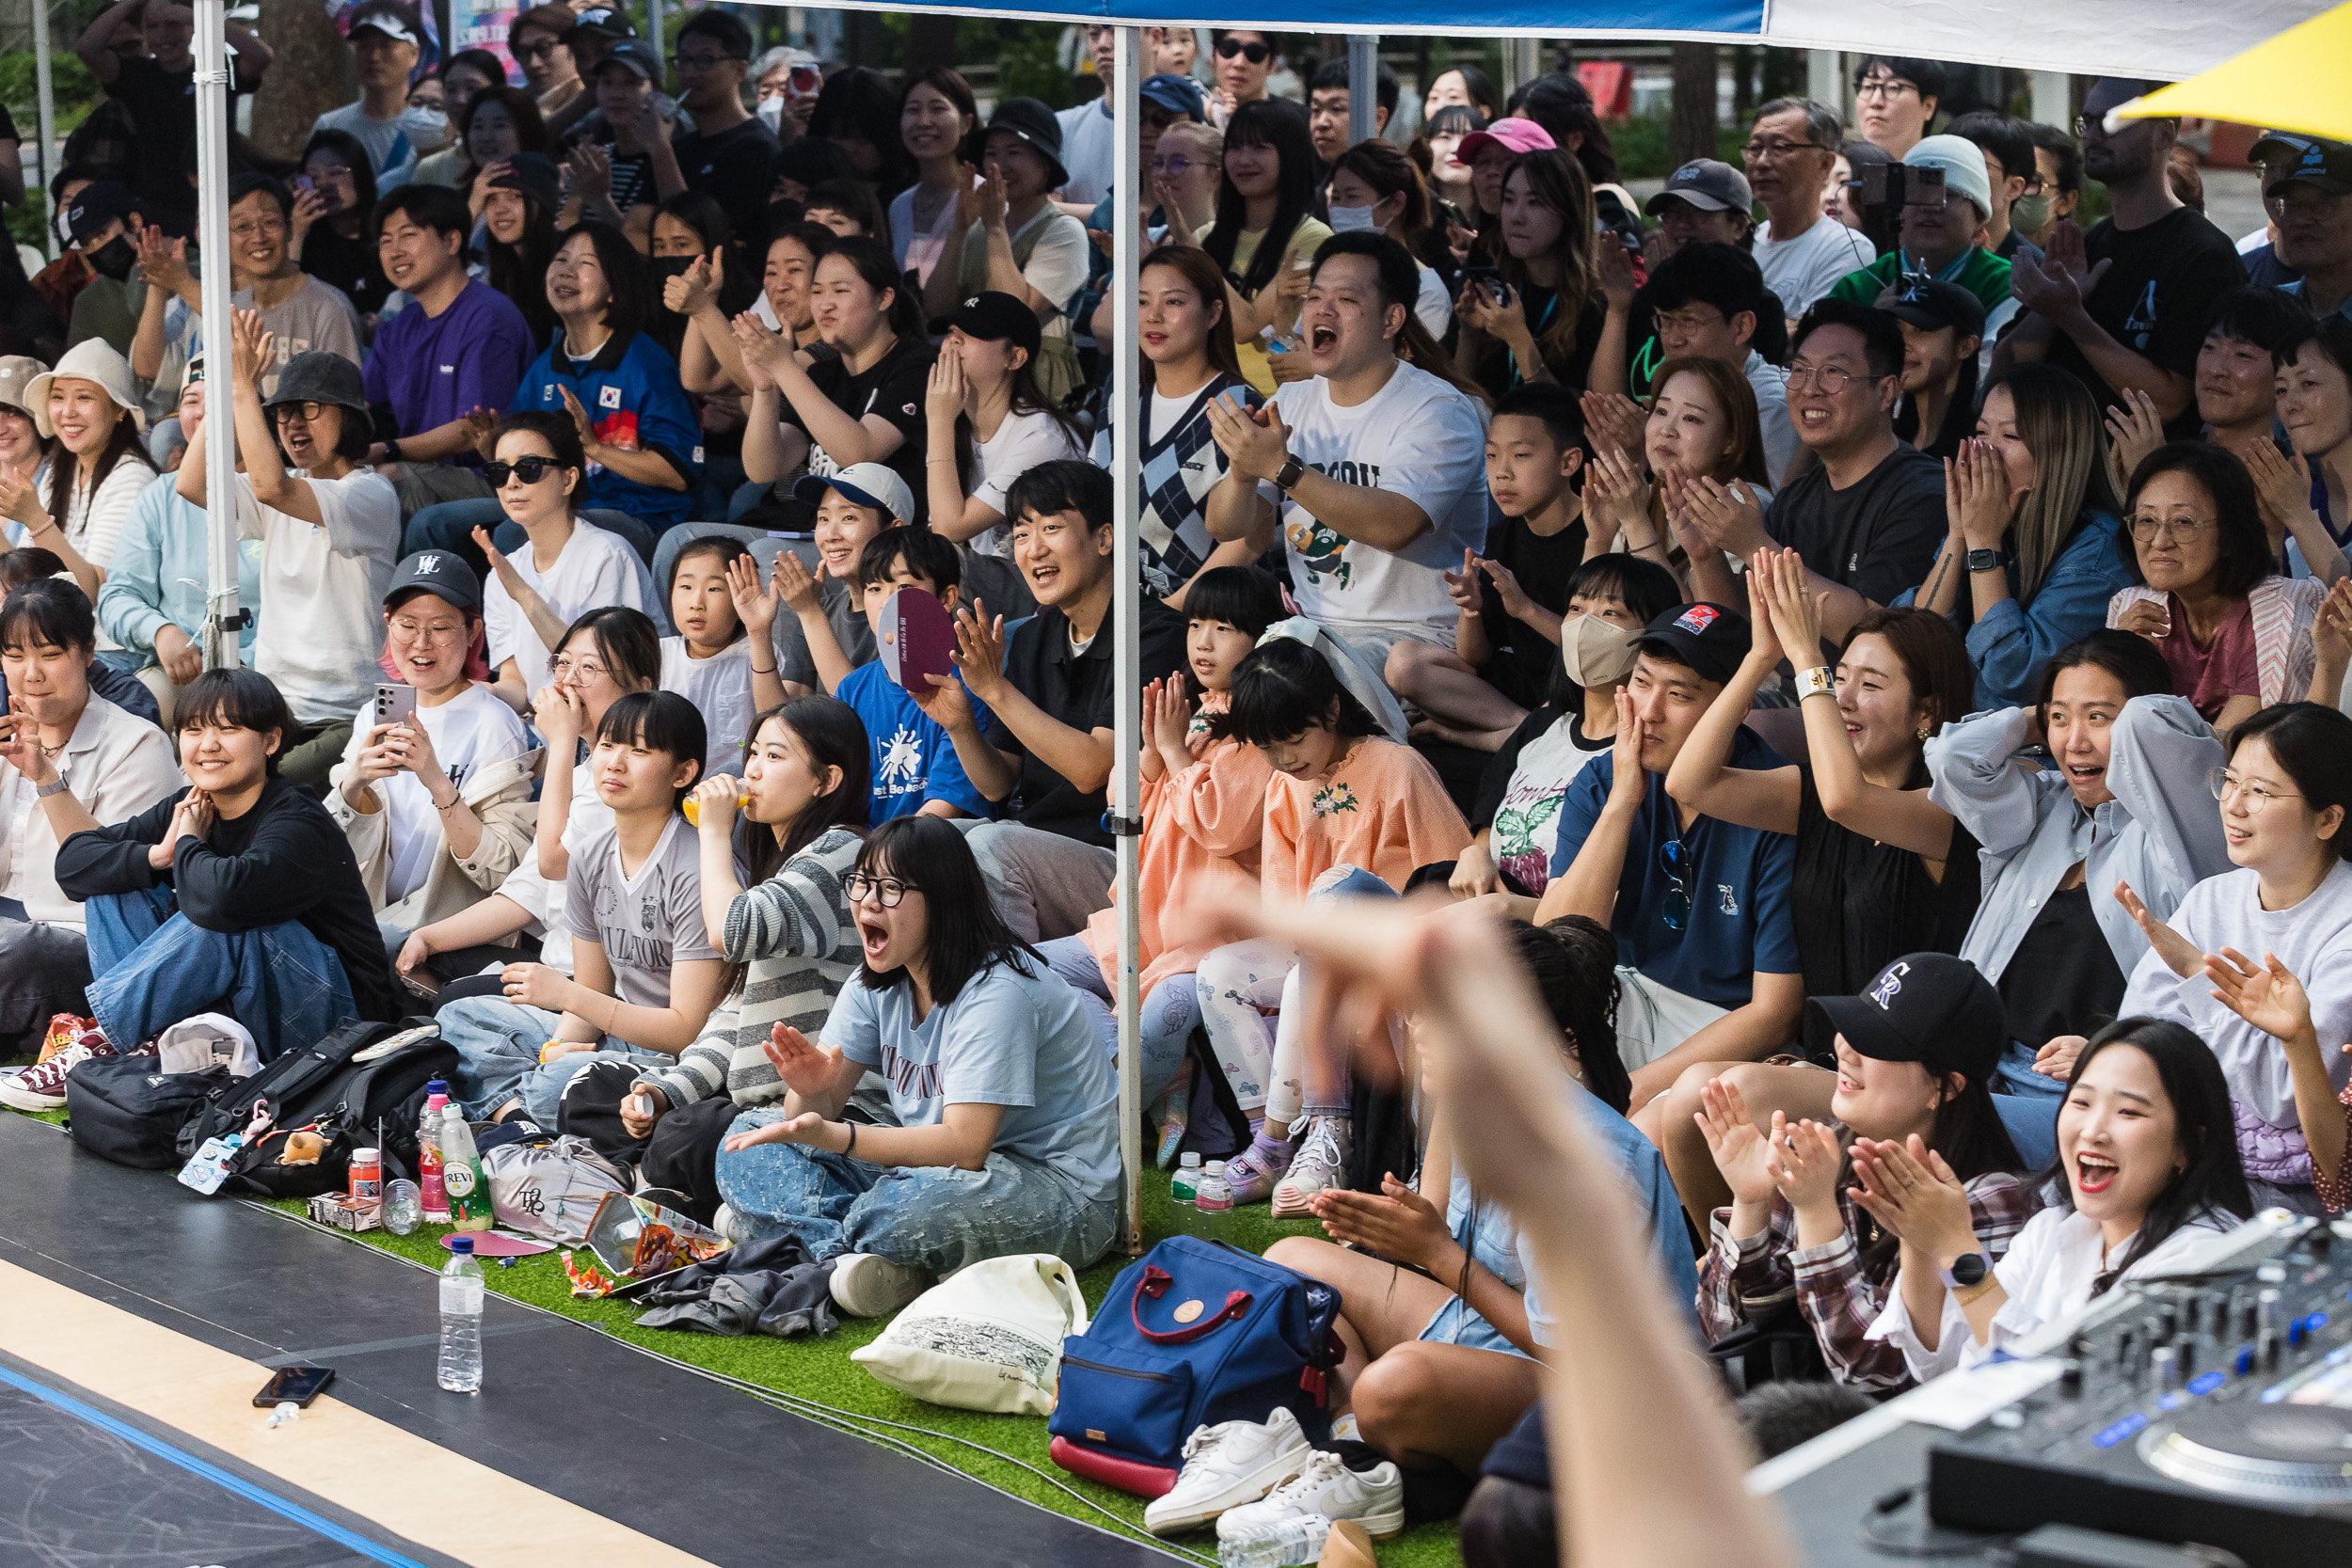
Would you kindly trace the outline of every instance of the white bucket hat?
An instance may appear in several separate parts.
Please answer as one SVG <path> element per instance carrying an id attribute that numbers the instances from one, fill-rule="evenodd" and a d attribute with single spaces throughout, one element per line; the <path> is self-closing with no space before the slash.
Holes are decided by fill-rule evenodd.
<path id="1" fill-rule="evenodd" d="M 52 386 L 57 378 L 84 379 L 101 388 L 113 402 L 128 413 L 136 430 L 145 431 L 145 414 L 135 390 L 132 370 L 124 356 L 101 339 L 88 339 L 68 350 L 51 372 L 33 379 L 24 391 L 36 427 L 44 438 L 56 435 L 46 411 Z"/>
<path id="2" fill-rule="evenodd" d="M 1385 737 L 1401 745 L 1407 742 L 1407 721 L 1399 703 L 1378 673 L 1375 673 L 1356 651 L 1311 618 L 1296 615 L 1273 624 L 1259 637 L 1257 647 L 1279 639 L 1297 641 L 1313 649 L 1324 657 L 1343 688 L 1362 705 L 1380 727 Z"/>

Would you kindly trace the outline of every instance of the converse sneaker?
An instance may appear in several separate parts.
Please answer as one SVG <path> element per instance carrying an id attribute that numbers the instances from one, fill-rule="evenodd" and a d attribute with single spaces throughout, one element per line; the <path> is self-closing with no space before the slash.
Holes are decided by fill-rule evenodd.
<path id="1" fill-rule="evenodd" d="M 1350 1470 L 1337 1453 L 1317 1449 L 1308 1455 L 1300 1471 L 1260 1501 L 1232 1508 L 1218 1517 L 1217 1533 L 1220 1542 L 1240 1542 L 1275 1531 L 1290 1518 L 1318 1514 L 1329 1520 L 1354 1519 L 1376 1539 L 1399 1534 L 1405 1523 L 1401 1473 L 1393 1463 L 1385 1461 L 1368 1471 Z"/>
<path id="2" fill-rule="evenodd" d="M 1319 1116 L 1309 1120 L 1301 1143 L 1287 1173 L 1272 1189 L 1271 1212 L 1277 1218 L 1308 1213 L 1310 1199 L 1318 1193 L 1343 1184 L 1344 1169 L 1352 1148 L 1352 1130 L 1344 1116 Z"/>
<path id="3" fill-rule="evenodd" d="M 1292 1162 L 1292 1148 L 1288 1140 L 1279 1142 L 1269 1137 L 1261 1125 L 1254 1132 L 1251 1143 L 1243 1152 L 1227 1160 L 1225 1175 L 1235 1206 L 1265 1201 L 1273 1183 L 1286 1173 Z"/>
<path id="4" fill-rule="evenodd" d="M 0 1104 L 25 1111 L 47 1111 L 62 1108 L 67 1101 L 65 1082 L 72 1069 L 84 1061 L 119 1054 L 103 1034 L 94 1028 L 84 1032 L 72 1045 L 13 1077 L 0 1079 Z"/>
<path id="5" fill-rule="evenodd" d="M 922 1270 L 869 1254 L 844 1254 L 837 1259 L 828 1285 L 832 1298 L 846 1315 L 862 1318 L 878 1318 L 893 1313 L 915 1298 L 926 1287 L 928 1277 Z"/>
<path id="6" fill-rule="evenodd" d="M 1145 1527 L 1154 1534 L 1171 1534 L 1209 1523 L 1228 1510 L 1261 1499 L 1277 1485 L 1295 1475 L 1313 1452 L 1292 1411 L 1278 1406 L 1264 1423 L 1236 1420 L 1197 1428 L 1184 1443 L 1181 1471 L 1172 1490 L 1147 1505 Z"/>

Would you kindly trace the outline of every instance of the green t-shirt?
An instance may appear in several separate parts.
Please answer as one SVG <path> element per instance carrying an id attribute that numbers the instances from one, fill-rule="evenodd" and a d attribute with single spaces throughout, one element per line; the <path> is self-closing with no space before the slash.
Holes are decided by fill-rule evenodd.
<path id="1" fill-rule="evenodd" d="M 2010 299 L 2010 262 L 1973 244 L 1961 257 L 1935 275 L 1938 281 L 1956 283 L 1977 296 L 1989 315 Z M 1875 306 L 1881 293 L 1893 284 L 1902 272 L 1919 270 L 1899 247 L 1865 268 L 1847 275 L 1832 287 L 1828 296 L 1865 306 Z"/>

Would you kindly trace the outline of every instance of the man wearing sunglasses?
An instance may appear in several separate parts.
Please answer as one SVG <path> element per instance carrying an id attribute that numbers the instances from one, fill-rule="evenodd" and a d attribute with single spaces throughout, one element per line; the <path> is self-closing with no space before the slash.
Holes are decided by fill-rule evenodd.
<path id="1" fill-rule="evenodd" d="M 1620 948 L 1617 1044 L 1633 1074 L 1629 1117 L 1655 1143 L 1661 1134 L 1651 1104 L 1688 1066 L 1711 1059 L 1759 1060 L 1784 1046 L 1798 1027 L 1804 990 L 1790 903 L 1795 838 L 1706 817 L 1668 798 L 1663 781 L 1683 746 L 1752 644 L 1747 620 L 1720 605 L 1696 602 L 1663 610 L 1640 634 L 1612 752 L 1582 770 L 1562 800 L 1551 875 L 1534 923 L 1577 913 L 1612 926 Z M 1733 767 L 1768 768 L 1786 765 L 1756 733 L 1742 725 L 1732 749 Z"/>
<path id="2" fill-rule="evenodd" d="M 1268 80 L 1281 60 L 1272 35 L 1253 30 L 1216 30 L 1213 39 L 1215 92 L 1219 108 L 1220 124 L 1241 104 L 1268 97 Z"/>

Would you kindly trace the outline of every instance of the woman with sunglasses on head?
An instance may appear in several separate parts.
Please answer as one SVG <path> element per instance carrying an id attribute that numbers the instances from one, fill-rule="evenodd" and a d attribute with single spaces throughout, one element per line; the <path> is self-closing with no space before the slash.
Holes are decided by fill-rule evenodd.
<path id="1" fill-rule="evenodd" d="M 1263 394 L 1271 396 L 1278 383 L 1267 352 L 1278 341 L 1301 354 L 1305 345 L 1293 341 L 1314 253 L 1333 230 L 1312 214 L 1316 161 L 1305 115 L 1295 103 L 1261 99 L 1235 109 L 1225 126 L 1224 161 L 1214 222 L 1199 242 L 1228 277 L 1226 307 L 1246 381 Z"/>
<path id="2" fill-rule="evenodd" d="M 2145 638 L 2102 629 L 2051 657 L 2034 706 L 1969 715 L 1930 739 L 1926 751 L 1933 803 L 1948 811 L 1979 847 L 1982 894 L 1959 952 L 1999 988 L 2010 1039 L 1994 1085 L 2011 1137 L 2032 1164 L 2049 1158 L 2057 1101 L 2085 1037 L 2119 1015 L 2128 975 L 2148 950 L 2148 939 L 2112 894 L 2119 881 L 2130 884 L 2158 919 L 2168 918 L 2195 883 L 2230 869 L 2226 843 L 2206 780 L 2226 760 L 2222 746 L 2185 700 L 2171 694 L 2169 670 Z M 2040 742 L 2054 767 L 2023 752 Z"/>
<path id="3" fill-rule="evenodd" d="M 384 604 L 388 665 L 414 695 L 411 714 L 388 720 L 373 698 L 358 712 L 343 757 L 330 776 L 328 809 L 353 847 L 389 949 L 396 952 L 411 931 L 479 902 L 499 886 L 531 848 L 535 813 L 531 798 L 539 757 L 519 719 L 469 671 L 481 601 L 479 583 L 456 558 L 437 550 L 409 558 L 397 568 Z"/>
<path id="4" fill-rule="evenodd" d="M 2131 480 L 2119 551 L 2133 581 L 2109 599 L 2106 625 L 2148 639 L 2163 657 L 2176 691 L 2223 734 L 2263 707 L 2308 694 L 2316 665 L 2311 628 L 2327 589 L 2316 579 L 2280 577 L 2252 482 L 2243 465 L 2226 451 L 2203 442 L 2177 442 L 2161 447 L 2142 461 Z"/>
<path id="5" fill-rule="evenodd" d="M 2156 918 L 2126 885 L 2113 893 L 2150 940 L 2121 1005 L 2124 1013 L 2171 1019 L 2198 1032 L 2219 1058 L 2234 1102 L 2238 1148 L 2257 1206 L 2316 1213 L 2343 1210 L 2346 1129 L 2344 1095 L 2352 1082 L 2352 1055 L 2335 1047 L 2352 1037 L 2352 718 L 2315 703 L 2291 703 L 2265 708 L 2232 732 L 2228 763 L 2212 777 L 2230 860 L 2238 868 L 2197 884 L 2165 920 Z"/>
<path id="6" fill-rule="evenodd" d="M 2130 580 L 2117 555 L 2122 528 L 2103 459 L 2098 405 L 2078 379 L 2054 367 L 2024 363 L 1996 376 L 1983 395 L 1974 438 L 1946 463 L 1948 537 L 1918 590 L 1898 600 L 1954 617 L 1965 626 L 1969 658 L 1977 673 L 1973 708 L 1987 709 L 2022 702 L 2038 684 L 2048 657 L 2103 624 L 2105 602 Z"/>
<path id="7" fill-rule="evenodd" d="M 1856 1144 L 1852 1157 L 1862 1183 L 1855 1201 L 1900 1242 L 1897 1290 L 1869 1334 L 1899 1349 L 1911 1374 L 1922 1383 L 1956 1367 L 1971 1367 L 2076 1311 L 2125 1279 L 2197 1271 L 2230 1230 L 2254 1213 L 2233 1132 L 2230 1090 L 2216 1056 L 2195 1034 L 2169 1021 L 2128 1017 L 2103 1030 L 2085 1047 L 2069 1081 L 2058 1115 L 2057 1168 L 2047 1173 L 2059 1196 L 2018 1230 L 1996 1266 L 1990 1259 L 1955 1170 L 1918 1138 Z"/>
<path id="8" fill-rule="evenodd" d="M 498 995 L 495 973 L 484 979 L 482 971 L 532 957 L 566 974 L 572 972 L 570 936 L 562 917 L 563 891 L 571 858 L 582 845 L 612 825 L 611 809 L 598 796 L 582 752 L 582 738 L 596 733 L 608 708 L 624 694 L 657 689 L 661 662 L 660 641 L 651 619 L 634 609 L 592 609 L 566 629 L 547 670 L 548 683 L 536 691 L 532 721 L 546 742 L 531 847 L 491 897 L 410 934 L 394 965 L 404 976 L 446 982 L 438 995 L 441 1006 L 466 995 Z"/>
<path id="9" fill-rule="evenodd" d="M 940 818 L 914 816 L 889 821 L 869 833 L 845 886 L 863 951 L 864 968 L 840 990 L 818 1041 L 786 1024 L 776 1025 L 768 1053 L 788 1092 L 781 1105 L 740 1116 L 716 1160 L 728 1232 L 741 1240 L 790 1232 L 835 1266 L 828 1287 L 848 1315 L 872 1318 L 897 1310 L 935 1278 L 993 1256 L 1051 1252 L 1082 1268 L 1103 1255 L 1115 1236 L 1119 1173 L 1117 1088 L 1110 1060 L 1075 993 L 1001 922 L 963 835 Z M 869 1069 L 889 1083 L 888 1120 L 842 1120 L 850 1097 Z"/>
<path id="10" fill-rule="evenodd" d="M 544 669 L 568 621 L 600 605 L 620 605 L 653 613 L 651 577 L 630 544 L 579 515 L 580 496 L 586 483 L 586 459 L 573 420 L 559 413 L 531 411 L 510 415 L 501 422 L 484 470 L 505 517 L 523 531 L 527 542 L 510 556 L 494 546 L 486 530 L 476 527 L 474 543 L 490 561 L 492 572 L 485 592 L 484 610 L 494 693 L 518 713 L 529 710 L 534 672 Z"/>
<path id="11" fill-rule="evenodd" d="M 295 721 L 274 754 L 272 768 L 320 796 L 350 736 L 353 713 L 373 694 L 383 646 L 382 604 L 400 553 L 399 502 L 390 482 L 359 463 L 370 446 L 372 427 L 358 368 L 339 355 L 320 350 L 295 356 L 278 370 L 276 391 L 264 400 L 260 380 L 275 361 L 275 340 L 256 311 L 237 310 L 228 381 L 242 471 L 231 477 L 240 536 L 262 541 L 263 551 L 253 667 L 270 679 Z M 207 451 L 201 443 L 189 448 L 175 479 L 179 498 L 199 510 L 206 505 Z M 207 384 L 217 400 L 222 383 L 216 370 Z"/>

